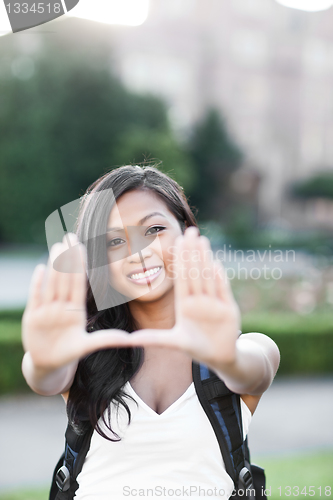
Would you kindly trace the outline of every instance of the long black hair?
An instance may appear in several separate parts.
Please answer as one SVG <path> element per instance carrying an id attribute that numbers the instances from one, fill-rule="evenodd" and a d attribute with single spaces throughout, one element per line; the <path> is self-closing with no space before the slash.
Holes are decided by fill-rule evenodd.
<path id="1" fill-rule="evenodd" d="M 86 301 L 87 315 L 87 331 L 92 332 L 96 330 L 112 328 L 125 330 L 130 333 L 138 328 L 128 306 L 128 301 L 120 301 L 118 293 L 111 289 L 105 267 L 107 260 L 106 231 L 109 214 L 117 199 L 126 192 L 139 189 L 152 191 L 163 200 L 170 211 L 179 222 L 182 231 L 188 226 L 197 226 L 197 223 L 181 187 L 177 182 L 153 166 L 124 166 L 112 170 L 94 182 L 88 189 L 82 199 L 76 230 L 79 240 L 86 245 L 88 258 L 88 284 Z M 135 348 L 114 348 L 98 351 L 80 360 L 67 402 L 67 412 L 70 424 L 79 432 L 84 432 L 91 425 L 101 436 L 112 441 L 119 440 L 119 436 L 111 429 L 110 402 L 123 405 L 130 421 L 131 416 L 123 387 L 139 369 L 143 361 L 143 348 Z M 105 426 L 114 434 L 115 440 L 108 437 L 103 430 L 99 422 L 100 416 Z M 108 418 L 104 418 L 106 409 Z"/>

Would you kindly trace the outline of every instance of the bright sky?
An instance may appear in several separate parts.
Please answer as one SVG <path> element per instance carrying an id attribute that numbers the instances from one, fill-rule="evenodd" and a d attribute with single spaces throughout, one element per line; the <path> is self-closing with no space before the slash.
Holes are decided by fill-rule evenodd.
<path id="1" fill-rule="evenodd" d="M 137 26 L 141 24 L 147 19 L 149 8 L 149 0 L 80 0 L 78 4 L 66 15 L 69 16 L 74 16 L 108 24 L 117 24 Z M 0 36 L 11 32 L 11 28 L 5 6 L 4 2 L 0 1 Z"/>
<path id="2" fill-rule="evenodd" d="M 316 11 L 325 10 L 329 8 L 333 5 L 333 0 L 275 0 L 279 3 L 285 6 L 307 11 Z"/>

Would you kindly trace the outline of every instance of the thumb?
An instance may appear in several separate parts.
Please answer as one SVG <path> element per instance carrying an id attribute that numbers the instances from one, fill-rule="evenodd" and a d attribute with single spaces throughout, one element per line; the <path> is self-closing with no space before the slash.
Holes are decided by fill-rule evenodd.
<path id="1" fill-rule="evenodd" d="M 116 329 L 108 329 L 104 330 L 101 330 L 91 333 L 85 335 L 84 340 L 82 344 L 82 355 L 85 356 L 94 352 L 98 350 L 110 348 L 122 347 L 126 347 L 130 345 L 130 340 L 131 334 L 122 330 Z"/>

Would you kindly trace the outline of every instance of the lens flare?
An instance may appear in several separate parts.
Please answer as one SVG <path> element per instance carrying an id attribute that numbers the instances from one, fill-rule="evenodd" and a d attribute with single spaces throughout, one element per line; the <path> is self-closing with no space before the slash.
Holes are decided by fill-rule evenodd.
<path id="1" fill-rule="evenodd" d="M 320 11 L 329 9 L 333 4 L 333 0 L 275 0 L 280 4 L 284 6 L 300 10 L 307 11 Z"/>
<path id="2" fill-rule="evenodd" d="M 107 24 L 116 24 L 136 26 L 140 25 L 147 19 L 149 8 L 149 0 L 94 0 L 93 2 L 90 0 L 80 0 L 80 2 L 66 15 L 78 17 Z"/>

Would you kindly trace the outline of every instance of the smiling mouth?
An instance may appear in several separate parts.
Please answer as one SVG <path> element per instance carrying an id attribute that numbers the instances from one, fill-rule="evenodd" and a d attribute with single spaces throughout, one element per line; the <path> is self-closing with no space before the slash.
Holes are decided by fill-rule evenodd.
<path id="1" fill-rule="evenodd" d="M 150 282 L 155 276 L 159 275 L 162 269 L 162 267 L 161 266 L 157 266 L 144 272 L 145 273 L 137 273 L 129 275 L 128 276 L 128 277 L 131 281 L 148 283 L 147 282 L 147 277 Z"/>

